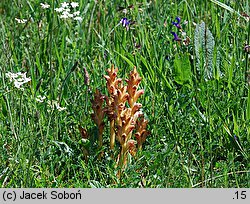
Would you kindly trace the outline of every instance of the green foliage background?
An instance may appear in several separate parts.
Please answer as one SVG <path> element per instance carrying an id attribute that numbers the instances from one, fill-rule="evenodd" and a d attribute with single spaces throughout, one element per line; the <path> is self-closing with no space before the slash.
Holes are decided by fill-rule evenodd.
<path id="1" fill-rule="evenodd" d="M 250 44 L 250 22 L 239 14 L 244 12 L 250 15 L 250 2 L 243 0 L 238 1 L 220 0 L 233 10 L 228 10 L 212 2 L 199 0 L 137 1 L 132 0 L 122 1 L 90 1 L 78 0 L 82 22 L 60 19 L 54 9 L 60 6 L 61 1 L 47 1 L 51 6 L 48 10 L 41 9 L 39 0 L 13 0 L 11 4 L 6 0 L 0 0 L 0 7 L 0 136 L 0 187 L 158 187 L 250 187 L 249 171 L 250 133 L 250 93 L 248 84 L 249 54 L 244 49 L 245 44 Z M 140 99 L 145 114 L 149 121 L 149 129 L 151 133 L 141 151 L 130 162 L 120 180 L 116 178 L 115 162 L 108 148 L 108 128 L 104 136 L 104 158 L 98 161 L 96 147 L 96 128 L 89 115 L 92 113 L 90 100 L 95 89 L 99 88 L 103 93 L 107 93 L 103 76 L 113 63 L 119 69 L 119 77 L 126 78 L 133 66 L 137 67 L 142 77 L 141 87 L 146 91 Z M 208 59 L 206 47 L 201 47 L 198 64 L 195 48 L 195 29 L 201 22 L 205 22 L 205 29 L 213 36 L 214 44 Z M 6 77 L 6 72 L 27 72 L 32 82 L 25 85 L 23 91 L 16 89 Z M 182 38 L 181 32 L 171 24 L 177 15 L 181 18 L 182 29 L 190 39 L 190 44 L 186 46 L 172 40 L 171 30 L 175 32 Z M 64 111 L 51 110 L 47 104 L 48 100 L 58 100 L 62 106 L 68 108 Z M 118 24 L 123 16 L 134 22 L 128 30 Z M 91 136 L 91 140 L 83 141 L 78 126 L 86 128 Z M 209 58 L 211 78 L 207 78 L 204 73 Z M 90 86 L 84 83 L 85 75 L 83 67 L 89 72 Z M 38 103 L 35 99 L 38 95 L 46 96 L 44 103 Z M 18 24 L 14 18 L 28 19 L 26 24 Z M 89 149 L 89 156 L 86 156 L 86 149 Z"/>

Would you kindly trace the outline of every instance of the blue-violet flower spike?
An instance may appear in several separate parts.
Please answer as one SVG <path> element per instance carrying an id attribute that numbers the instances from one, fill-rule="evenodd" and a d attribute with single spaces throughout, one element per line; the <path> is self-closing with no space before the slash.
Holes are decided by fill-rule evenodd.
<path id="1" fill-rule="evenodd" d="M 171 33 L 174 37 L 173 41 L 181 41 L 181 40 L 175 32 L 171 32 Z"/>
<path id="2" fill-rule="evenodd" d="M 173 22 L 171 23 L 179 29 L 181 29 L 180 21 L 181 21 L 180 17 L 177 17 L 175 18 L 177 22 Z"/>
<path id="3" fill-rule="evenodd" d="M 176 17 L 177 23 L 179 24 L 181 20 L 180 17 Z"/>
<path id="4" fill-rule="evenodd" d="M 127 18 L 123 18 L 120 20 L 120 24 L 121 23 L 123 27 L 125 27 L 129 26 L 130 22 Z"/>

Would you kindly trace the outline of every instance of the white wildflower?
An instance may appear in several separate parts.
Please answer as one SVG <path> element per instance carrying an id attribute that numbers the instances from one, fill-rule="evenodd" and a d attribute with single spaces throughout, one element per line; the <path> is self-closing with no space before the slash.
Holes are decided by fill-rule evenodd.
<path id="1" fill-rule="evenodd" d="M 73 9 L 74 8 L 75 8 L 79 6 L 79 3 L 77 2 L 72 2 L 70 3 Z"/>
<path id="2" fill-rule="evenodd" d="M 41 5 L 42 9 L 46 9 L 50 8 L 50 5 L 46 3 L 40 3 L 40 7 Z"/>
<path id="3" fill-rule="evenodd" d="M 60 7 L 61 8 L 55 8 L 55 11 L 59 13 L 64 11 L 64 8 Z"/>
<path id="4" fill-rule="evenodd" d="M 14 73 L 8 72 L 7 74 L 6 72 L 6 77 L 9 78 L 11 82 L 15 79 L 13 78 L 16 78 L 20 72 L 16 73 Z"/>
<path id="5" fill-rule="evenodd" d="M 21 19 L 15 18 L 15 19 L 18 23 L 23 24 L 27 22 L 27 19 Z"/>
<path id="6" fill-rule="evenodd" d="M 73 18 L 75 19 L 73 20 L 82 21 L 82 17 L 78 16 Z"/>
<path id="7" fill-rule="evenodd" d="M 60 112 L 67 109 L 65 108 L 67 107 L 63 107 L 57 106 L 57 110 Z"/>
<path id="8" fill-rule="evenodd" d="M 40 103 L 45 102 L 43 101 L 47 98 L 44 96 L 43 97 L 40 95 L 38 95 L 35 100 Z"/>
<path id="9" fill-rule="evenodd" d="M 70 13 L 64 12 L 63 13 L 60 17 L 60 18 L 65 19 L 69 18 L 69 15 L 68 14 Z"/>
<path id="10" fill-rule="evenodd" d="M 123 9 L 122 11 L 125 15 L 126 13 L 127 15 L 128 11 L 127 9 Z"/>
<path id="11" fill-rule="evenodd" d="M 61 3 L 61 7 L 63 8 L 67 8 L 69 5 L 70 4 L 66 2 L 62 2 L 64 3 Z"/>
<path id="12" fill-rule="evenodd" d="M 61 107 L 57 101 L 55 100 L 51 100 L 53 101 L 49 101 L 47 102 L 51 109 L 54 110 L 55 107 L 59 112 L 60 112 L 67 109 L 65 108 L 67 107 Z"/>
<path id="13" fill-rule="evenodd" d="M 22 85 L 32 80 L 30 79 L 32 78 L 27 78 L 26 75 L 26 71 L 25 73 L 17 72 L 19 73 L 14 73 L 8 72 L 7 74 L 6 72 L 6 77 L 9 78 L 10 82 L 14 81 L 12 82 L 14 82 L 14 86 L 19 89 L 20 89 Z"/>
<path id="14" fill-rule="evenodd" d="M 66 10 L 62 12 L 62 15 L 68 16 L 70 18 L 74 17 L 72 16 L 74 15 L 69 13 L 70 9 L 69 11 L 67 10 Z"/>
<path id="15" fill-rule="evenodd" d="M 77 11 L 73 13 L 74 16 L 78 16 L 80 13 L 80 11 Z"/>
<path id="16" fill-rule="evenodd" d="M 60 8 L 56 8 L 55 11 L 59 13 L 61 13 L 60 18 L 62 19 L 66 19 L 70 18 L 78 21 L 82 21 L 82 17 L 79 16 L 80 12 L 81 11 L 73 11 L 73 9 L 79 6 L 79 3 L 75 2 L 67 3 L 68 2 L 63 2 L 62 4 L 61 2 L 61 6 Z"/>
<path id="17" fill-rule="evenodd" d="M 65 8 L 63 12 L 67 12 L 70 13 L 70 9 L 68 8 L 66 8 L 66 10 Z"/>

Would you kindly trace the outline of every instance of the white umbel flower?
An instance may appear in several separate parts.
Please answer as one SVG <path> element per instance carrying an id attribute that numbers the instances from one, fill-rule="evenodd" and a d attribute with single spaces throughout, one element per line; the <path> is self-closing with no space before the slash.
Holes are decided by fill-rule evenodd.
<path id="1" fill-rule="evenodd" d="M 80 21 L 81 22 L 82 21 L 82 17 L 78 16 L 74 17 L 74 20 Z"/>
<path id="2" fill-rule="evenodd" d="M 7 74 L 6 72 L 6 77 L 9 78 L 10 82 L 14 82 L 14 86 L 19 89 L 20 89 L 22 85 L 32 80 L 30 79 L 32 78 L 26 77 L 26 71 L 25 73 L 17 72 L 19 73 L 14 73 L 8 72 Z"/>
<path id="3" fill-rule="evenodd" d="M 73 19 L 77 21 L 82 21 L 82 17 L 78 16 L 80 15 L 80 11 L 75 11 L 75 8 L 80 6 L 78 2 L 70 2 L 72 3 L 63 2 L 62 4 L 61 2 L 61 7 L 57 8 L 55 8 L 55 11 L 58 13 L 60 13 L 60 16 L 58 16 L 62 19 Z"/>
<path id="4" fill-rule="evenodd" d="M 74 16 L 78 16 L 80 13 L 80 11 L 77 11 L 73 13 Z"/>
<path id="5" fill-rule="evenodd" d="M 61 8 L 55 8 L 55 11 L 59 13 L 64 11 L 64 8 L 60 7 Z"/>
<path id="6" fill-rule="evenodd" d="M 46 3 L 40 3 L 40 7 L 41 5 L 42 9 L 46 9 L 50 8 L 50 5 Z"/>
<path id="7" fill-rule="evenodd" d="M 66 2 L 62 2 L 64 3 L 61 3 L 61 7 L 63 8 L 67 8 L 69 5 L 70 4 Z"/>
<path id="8" fill-rule="evenodd" d="M 72 2 L 70 3 L 73 9 L 74 8 L 75 8 L 79 6 L 79 3 L 77 2 Z"/>

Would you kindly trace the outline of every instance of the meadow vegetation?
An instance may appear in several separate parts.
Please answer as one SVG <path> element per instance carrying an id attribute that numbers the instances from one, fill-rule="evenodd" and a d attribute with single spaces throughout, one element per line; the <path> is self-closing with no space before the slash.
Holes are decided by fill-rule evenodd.
<path id="1" fill-rule="evenodd" d="M 74 3 L 57 0 L 42 1 L 38 0 L 0 0 L 0 150 L 0 187 L 133 187 L 158 188 L 183 187 L 250 187 L 250 71 L 249 67 L 250 51 L 250 2 L 246 0 L 233 1 L 229 0 L 163 0 L 141 1 L 129 0 L 123 1 L 109 0 L 91 1 L 79 0 Z M 141 79 L 138 90 L 143 90 L 138 100 L 147 123 L 147 137 L 141 148 L 136 146 L 135 152 L 126 152 L 126 167 L 121 169 L 117 165 L 121 146 L 118 141 L 110 149 L 110 118 L 103 116 L 103 124 L 96 125 L 94 120 L 93 101 L 97 89 L 104 95 L 109 96 L 107 84 L 107 71 L 113 66 L 118 69 L 117 78 L 128 79 L 135 66 Z M 102 139 L 100 142 L 100 127 L 102 127 Z"/>

